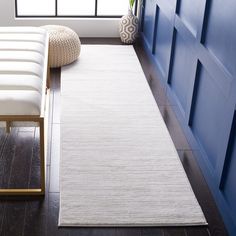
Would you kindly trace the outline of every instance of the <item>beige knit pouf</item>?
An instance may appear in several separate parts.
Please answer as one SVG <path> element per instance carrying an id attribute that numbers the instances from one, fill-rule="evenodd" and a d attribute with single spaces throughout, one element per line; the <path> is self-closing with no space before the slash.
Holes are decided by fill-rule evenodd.
<path id="1" fill-rule="evenodd" d="M 49 63 L 51 68 L 61 67 L 61 66 L 69 64 L 76 60 L 80 54 L 81 46 L 80 40 L 78 36 L 74 31 L 67 27 L 58 25 L 46 25 L 41 27 L 45 29 L 48 31 L 49 35 Z"/>

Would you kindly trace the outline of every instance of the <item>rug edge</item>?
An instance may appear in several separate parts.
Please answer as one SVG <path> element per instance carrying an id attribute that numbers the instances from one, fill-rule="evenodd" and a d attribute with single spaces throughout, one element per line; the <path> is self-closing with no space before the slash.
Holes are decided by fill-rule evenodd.
<path id="1" fill-rule="evenodd" d="M 166 224 L 75 224 L 77 223 L 73 224 L 61 223 L 59 220 L 58 225 L 58 227 L 176 227 L 193 226 L 206 226 L 209 224 L 206 222 L 202 222 L 190 223 L 168 224 L 170 223 Z"/>

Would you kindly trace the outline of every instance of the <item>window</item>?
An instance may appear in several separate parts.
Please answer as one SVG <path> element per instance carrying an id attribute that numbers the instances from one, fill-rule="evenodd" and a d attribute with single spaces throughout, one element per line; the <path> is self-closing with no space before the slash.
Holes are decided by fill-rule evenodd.
<path id="1" fill-rule="evenodd" d="M 127 13 L 129 5 L 129 0 L 15 0 L 16 4 L 16 17 L 119 17 Z"/>

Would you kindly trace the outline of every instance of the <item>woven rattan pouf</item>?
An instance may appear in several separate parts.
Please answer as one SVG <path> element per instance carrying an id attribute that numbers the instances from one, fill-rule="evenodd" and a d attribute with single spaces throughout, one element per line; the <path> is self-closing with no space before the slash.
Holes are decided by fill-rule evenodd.
<path id="1" fill-rule="evenodd" d="M 41 27 L 45 29 L 48 31 L 49 35 L 49 63 L 51 68 L 62 67 L 60 66 L 66 65 L 71 63 L 77 59 L 80 53 L 81 45 L 80 40 L 78 36 L 74 31 L 67 27 L 58 25 L 46 25 Z"/>

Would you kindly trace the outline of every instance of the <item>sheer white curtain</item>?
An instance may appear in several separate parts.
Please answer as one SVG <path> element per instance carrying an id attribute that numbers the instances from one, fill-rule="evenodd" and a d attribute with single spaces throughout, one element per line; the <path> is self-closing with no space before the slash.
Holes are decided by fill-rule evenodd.
<path id="1" fill-rule="evenodd" d="M 87 15 L 95 15 L 95 0 L 57 0 L 58 2 L 58 15 L 82 15 L 80 16 Z"/>
<path id="2" fill-rule="evenodd" d="M 126 14 L 128 10 L 128 6 L 129 2 L 128 0 L 98 0 L 98 15 L 122 15 Z"/>
<path id="3" fill-rule="evenodd" d="M 58 15 L 95 15 L 95 0 L 58 0 Z M 128 0 L 98 0 L 97 3 L 97 15 L 105 15 L 103 16 L 110 15 L 125 15 L 128 9 Z"/>
<path id="4" fill-rule="evenodd" d="M 19 16 L 56 16 L 56 0 L 17 0 L 17 12 Z M 57 0 L 57 12 L 58 16 L 95 16 L 95 12 L 96 0 Z M 97 16 L 111 16 L 122 15 L 126 14 L 128 10 L 129 0 L 97 0 Z"/>
<path id="5" fill-rule="evenodd" d="M 17 0 L 17 11 L 18 15 L 25 16 L 29 16 L 27 15 L 34 16 L 48 15 L 52 16 L 55 15 L 55 0 Z"/>

